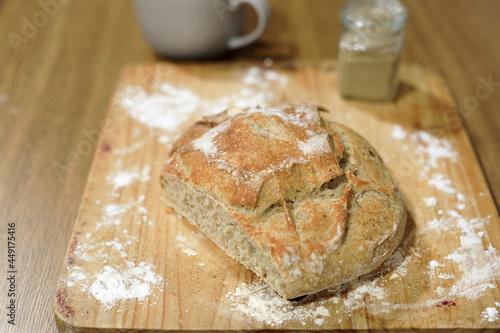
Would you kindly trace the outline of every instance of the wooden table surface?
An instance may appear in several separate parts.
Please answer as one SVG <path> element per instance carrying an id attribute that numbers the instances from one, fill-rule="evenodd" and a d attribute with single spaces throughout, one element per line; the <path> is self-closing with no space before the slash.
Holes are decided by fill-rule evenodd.
<path id="1" fill-rule="evenodd" d="M 95 147 L 81 145 L 103 119 L 120 70 L 127 63 L 166 61 L 156 57 L 142 38 L 135 18 L 131 1 L 117 0 L 91 0 L 81 1 L 57 0 L 27 1 L 0 0 L 0 218 L 1 222 L 0 325 L 0 332 L 56 332 L 53 316 L 53 301 L 58 278 L 84 188 Z M 448 80 L 486 176 L 498 208 L 500 202 L 500 116 L 500 19 L 500 1 L 490 0 L 475 1 L 469 0 L 407 0 L 410 13 L 402 62 L 420 62 L 440 71 Z M 270 58 L 317 60 L 335 58 L 339 31 L 338 11 L 342 1 L 330 0 L 270 0 L 273 14 L 269 27 L 258 43 L 227 56 L 226 61 Z M 8 222 L 16 224 L 16 327 L 7 323 L 7 292 L 9 288 L 7 258 Z M 55 166 L 68 163 L 70 167 L 56 173 Z M 71 154 L 78 148 L 84 152 L 78 155 Z"/>

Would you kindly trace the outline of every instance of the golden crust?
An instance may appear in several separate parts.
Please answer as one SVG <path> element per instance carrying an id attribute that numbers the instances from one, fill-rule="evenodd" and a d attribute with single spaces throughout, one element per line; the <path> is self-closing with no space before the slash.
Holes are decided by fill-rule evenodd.
<path id="1" fill-rule="evenodd" d="M 221 206 L 242 229 L 257 249 L 265 253 L 281 276 L 284 287 L 273 286 L 284 297 L 291 298 L 314 292 L 345 282 L 370 271 L 382 263 L 396 248 L 402 237 L 406 219 L 405 210 L 395 182 L 374 149 L 357 133 L 341 125 L 326 121 L 320 117 L 318 107 L 310 105 L 289 105 L 265 109 L 250 109 L 232 116 L 227 111 L 218 115 L 206 118 L 187 129 L 174 146 L 162 175 L 164 182 L 175 180 L 205 193 Z"/>
<path id="2" fill-rule="evenodd" d="M 261 211 L 283 199 L 291 200 L 320 186 L 326 181 L 342 174 L 338 164 L 339 150 L 338 142 L 330 141 L 330 137 L 321 124 L 321 120 L 316 107 L 306 105 L 296 108 L 289 106 L 266 109 L 264 114 L 260 108 L 248 110 L 231 118 L 224 118 L 219 115 L 210 118 L 206 118 L 189 129 L 181 139 L 182 145 L 176 145 L 172 160 L 165 168 L 165 172 L 177 172 L 179 176 L 226 204 L 243 206 Z M 205 133 L 200 132 L 205 128 Z M 211 126 L 218 123 L 216 127 Z"/>

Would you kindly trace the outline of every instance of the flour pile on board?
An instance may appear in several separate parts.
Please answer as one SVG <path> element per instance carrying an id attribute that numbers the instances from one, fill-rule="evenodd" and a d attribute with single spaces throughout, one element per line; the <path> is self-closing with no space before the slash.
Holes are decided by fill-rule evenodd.
<path id="1" fill-rule="evenodd" d="M 423 199 L 425 202 L 427 206 L 427 207 L 431 207 L 436 206 L 438 202 L 437 198 L 433 197 L 429 197 L 427 198 L 423 198 Z"/>
<path id="2" fill-rule="evenodd" d="M 406 139 L 407 135 L 408 135 L 406 131 L 404 130 L 402 126 L 398 125 L 393 126 L 392 135 L 395 139 L 402 140 Z"/>
<path id="3" fill-rule="evenodd" d="M 110 266 L 105 266 L 102 271 L 93 277 L 93 281 L 89 289 L 89 292 L 109 310 L 119 301 L 133 298 L 138 300 L 142 300 L 151 294 L 153 286 L 158 285 L 162 280 L 161 276 L 155 273 L 152 265 L 148 265 L 143 262 L 136 266 L 133 262 L 127 262 L 127 267 L 123 268 L 117 268 Z"/>
<path id="4" fill-rule="evenodd" d="M 110 309 L 120 301 L 131 299 L 135 299 L 140 301 L 151 295 L 153 288 L 159 285 L 163 280 L 161 275 L 155 273 L 153 265 L 142 262 L 137 265 L 132 262 L 126 261 L 125 267 L 117 267 L 109 265 L 103 267 L 102 271 L 91 275 L 87 270 L 84 270 L 77 266 L 72 268 L 72 273 L 68 275 L 66 286 L 71 287 L 77 284 L 80 286 L 80 290 L 90 295 L 100 302 L 106 310 Z"/>
<path id="5" fill-rule="evenodd" d="M 286 300 L 279 296 L 266 284 L 262 282 L 256 282 L 251 284 L 242 283 L 234 291 L 227 294 L 226 297 L 233 307 L 233 311 L 238 312 L 255 320 L 273 326 L 279 325 L 291 320 L 299 320 L 305 325 L 305 320 L 312 319 L 317 320 L 316 324 L 322 324 L 325 317 L 331 316 L 329 312 L 322 304 L 299 304 L 295 302 Z"/>
<path id="6" fill-rule="evenodd" d="M 487 307 L 482 313 L 482 321 L 492 322 L 496 322 L 499 318 L 499 313 L 497 309 L 493 307 Z"/>
<path id="7" fill-rule="evenodd" d="M 152 129 L 157 129 L 169 132 L 175 132 L 196 112 L 202 115 L 215 114 L 231 107 L 246 108 L 259 106 L 264 107 L 268 106 L 275 98 L 272 86 L 283 87 L 289 82 L 287 76 L 270 69 L 263 69 L 257 66 L 252 66 L 246 70 L 241 79 L 242 87 L 235 92 L 213 99 L 204 98 L 187 88 L 175 86 L 167 82 L 158 82 L 156 92 L 148 94 L 145 89 L 139 86 L 127 86 L 116 94 L 119 99 L 119 105 L 125 109 L 132 118 Z"/>

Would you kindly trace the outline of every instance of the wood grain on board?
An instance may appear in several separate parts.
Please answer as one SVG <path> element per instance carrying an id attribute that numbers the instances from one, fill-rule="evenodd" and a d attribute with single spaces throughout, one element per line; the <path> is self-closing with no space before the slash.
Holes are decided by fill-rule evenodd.
<path id="1" fill-rule="evenodd" d="M 337 92 L 335 62 L 318 63 L 281 62 L 271 68 L 287 78 L 286 84 L 270 83 L 271 104 L 311 102 L 323 105 L 331 111 L 326 117 L 350 127 L 362 134 L 381 154 L 399 184 L 409 214 L 406 233 L 394 264 L 384 266 L 363 280 L 368 284 L 372 281 L 385 292 L 381 297 L 368 293 L 354 298 L 356 284 L 339 292 L 323 293 L 293 305 L 310 309 L 320 304 L 328 310 L 328 316 L 299 318 L 276 323 L 259 320 L 236 310 L 233 298 L 229 297 L 241 284 L 254 285 L 260 282 L 255 275 L 229 257 L 163 203 L 159 175 L 170 144 L 179 132 L 202 115 L 202 110 L 194 111 L 175 131 L 167 132 L 132 119 L 121 104 L 126 86 L 137 86 L 151 94 L 158 92 L 162 81 L 193 92 L 205 101 L 214 101 L 239 92 L 244 85 L 241 79 L 251 66 L 262 65 L 249 63 L 133 65 L 122 71 L 106 121 L 100 124 L 100 138 L 55 297 L 55 316 L 58 329 L 63 332 L 156 332 L 184 330 L 218 330 L 222 331 L 268 329 L 321 330 L 365 330 L 498 329 L 500 324 L 486 320 L 484 311 L 500 299 L 499 280 L 487 281 L 487 287 L 478 289 L 476 295 L 460 294 L 456 288 L 473 289 L 469 284 L 460 284 L 467 273 L 447 255 L 460 252 L 465 227 L 457 228 L 452 224 L 458 219 L 466 222 L 480 220 L 471 232 L 480 235 L 481 250 L 500 247 L 499 217 L 468 137 L 453 107 L 454 103 L 444 80 L 434 72 L 417 64 L 401 66 L 402 84 L 399 98 L 394 103 L 376 104 L 342 100 Z M 150 293 L 143 299 L 121 299 L 110 305 L 99 301 L 91 292 L 92 282 L 110 266 L 121 272 L 140 263 L 152 269 L 155 276 L 162 278 L 160 283 L 152 283 Z M 431 134 L 434 139 L 449 143 L 456 156 L 439 159 L 429 169 L 429 157 L 420 150 L 426 143 L 392 135 L 397 124 L 409 136 L 420 131 Z M 109 180 L 122 170 L 148 170 L 148 181 L 136 181 L 118 188 Z M 454 192 L 430 185 L 430 179 L 438 174 Z M 124 208 L 116 220 L 105 214 L 109 205 Z M 423 198 L 437 198 L 437 206 L 427 206 Z M 430 221 L 441 219 L 450 225 L 435 226 Z M 428 270 L 434 259 L 440 265 Z M 460 218 L 450 217 L 450 212 L 455 212 Z M 447 277 L 437 279 L 433 273 Z M 188 255 L 190 249 L 198 255 Z M 247 305 L 244 298 L 239 304 Z"/>

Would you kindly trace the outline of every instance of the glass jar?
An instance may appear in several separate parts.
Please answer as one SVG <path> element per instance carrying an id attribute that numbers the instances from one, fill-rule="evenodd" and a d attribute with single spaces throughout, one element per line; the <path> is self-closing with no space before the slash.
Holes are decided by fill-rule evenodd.
<path id="1" fill-rule="evenodd" d="M 398 93 L 399 82 L 397 72 L 404 36 L 404 29 L 408 15 L 407 7 L 397 0 L 349 0 L 343 6 L 340 12 L 340 18 L 343 29 L 339 38 L 338 53 L 338 90 L 343 97 L 376 101 L 392 101 Z"/>

